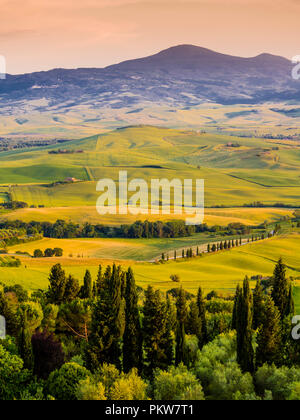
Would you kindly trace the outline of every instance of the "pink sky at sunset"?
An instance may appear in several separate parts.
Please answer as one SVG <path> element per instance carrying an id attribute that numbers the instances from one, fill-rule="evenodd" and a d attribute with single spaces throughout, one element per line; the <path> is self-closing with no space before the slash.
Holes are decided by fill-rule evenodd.
<path id="1" fill-rule="evenodd" d="M 233 55 L 252 56 L 267 52 L 290 58 L 300 53 L 300 27 L 299 23 L 300 9 L 300 0 L 84 0 L 0 0 L 0 55 L 6 56 L 8 73 L 20 73 L 43 70 L 59 67 L 71 68 L 82 67 L 101 67 L 129 59 L 150 55 L 168 47 L 180 44 L 193 44 Z"/>

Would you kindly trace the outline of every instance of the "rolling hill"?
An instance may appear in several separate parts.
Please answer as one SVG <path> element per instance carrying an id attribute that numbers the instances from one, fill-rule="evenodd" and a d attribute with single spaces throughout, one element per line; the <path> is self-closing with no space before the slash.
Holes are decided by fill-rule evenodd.
<path id="1" fill-rule="evenodd" d="M 51 71 L 20 75 L 8 75 L 6 80 L 0 80 L 0 114 L 3 118 L 0 124 L 0 135 L 10 136 L 75 138 L 79 134 L 86 135 L 130 124 L 156 124 L 181 128 L 191 126 L 199 128 L 204 126 L 208 129 L 216 131 L 221 122 L 225 122 L 231 130 L 250 130 L 246 123 L 250 122 L 252 134 L 263 124 L 267 126 L 271 123 L 274 132 L 284 130 L 285 121 L 292 128 L 299 112 L 300 84 L 291 77 L 292 63 L 285 58 L 266 54 L 248 58 L 230 56 L 192 45 L 180 45 L 168 49 L 149 57 L 128 61 L 105 68 L 55 69 Z"/>
<path id="2" fill-rule="evenodd" d="M 139 126 L 120 129 L 101 135 L 69 142 L 63 146 L 52 146 L 4 152 L 0 153 L 0 185 L 7 185 L 7 191 L 11 192 L 13 199 L 26 202 L 30 205 L 43 205 L 47 207 L 56 207 L 95 206 L 97 198 L 96 183 L 99 179 L 108 178 L 118 181 L 119 170 L 128 170 L 128 178 L 142 178 L 148 181 L 153 178 L 166 178 L 170 180 L 179 176 L 182 179 L 205 179 L 205 198 L 207 207 L 225 206 L 229 207 L 240 206 L 256 201 L 261 201 L 269 205 L 280 202 L 294 206 L 299 205 L 300 175 L 299 171 L 300 145 L 296 142 L 275 141 L 266 139 L 244 138 L 146 126 Z M 75 183 L 63 183 L 68 176 L 82 181 Z"/>

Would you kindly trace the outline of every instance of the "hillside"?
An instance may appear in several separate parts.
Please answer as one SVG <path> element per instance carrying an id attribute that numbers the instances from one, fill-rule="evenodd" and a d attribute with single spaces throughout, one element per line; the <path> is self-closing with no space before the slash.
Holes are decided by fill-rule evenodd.
<path id="1" fill-rule="evenodd" d="M 20 136 L 33 137 L 38 134 L 47 138 L 52 137 L 73 138 L 80 133 L 89 134 L 134 123 L 159 124 L 165 126 L 182 127 L 193 126 L 199 128 L 205 126 L 216 131 L 219 123 L 225 121 L 233 129 L 250 130 L 246 122 L 251 118 L 252 133 L 263 124 L 271 124 L 275 133 L 287 120 L 292 128 L 299 109 L 300 84 L 291 77 L 292 64 L 285 58 L 264 54 L 250 58 L 234 57 L 191 45 L 179 45 L 149 57 L 128 61 L 105 68 L 85 68 L 70 70 L 60 69 L 21 75 L 9 75 L 6 80 L 0 80 L 0 115 L 4 118 L 0 124 L 0 133 L 8 137 Z M 220 114 L 220 104 L 226 107 Z M 241 128 L 241 118 L 244 123 Z"/>
<path id="2" fill-rule="evenodd" d="M 120 169 L 127 170 L 129 178 L 142 178 L 148 180 L 155 178 L 166 178 L 171 180 L 180 174 L 180 179 L 205 179 L 206 188 L 206 205 L 210 207 L 224 205 L 233 207 L 256 201 L 262 201 L 267 204 L 281 202 L 292 205 L 300 205 L 299 199 L 300 181 L 299 175 L 300 145 L 296 142 L 276 141 L 272 140 L 243 138 L 199 133 L 191 131 L 164 129 L 147 126 L 140 126 L 121 129 L 106 134 L 70 142 L 63 146 L 57 146 L 4 152 L 0 153 L 0 185 L 11 185 L 10 190 L 15 200 L 24 201 L 31 205 L 42 205 L 50 207 L 94 206 L 97 198 L 96 183 L 101 178 L 111 178 L 117 181 Z M 49 184 L 64 181 L 69 176 L 82 182 L 71 183 Z"/>
<path id="3" fill-rule="evenodd" d="M 47 287 L 49 270 L 56 262 L 60 262 L 68 273 L 71 273 L 79 279 L 83 279 L 86 268 L 90 270 L 94 278 L 96 277 L 99 263 L 110 264 L 113 260 L 118 261 L 125 267 L 132 265 L 138 285 L 144 288 L 150 284 L 154 287 L 164 291 L 177 287 L 170 279 L 170 275 L 178 274 L 185 290 L 195 293 L 200 285 L 207 293 L 213 289 L 228 293 L 233 293 L 237 284 L 242 282 L 245 275 L 252 276 L 260 275 L 271 276 L 276 262 L 281 255 L 288 267 L 287 274 L 298 279 L 295 285 L 299 284 L 300 271 L 299 258 L 294 254 L 299 242 L 299 233 L 294 233 L 247 245 L 228 251 L 187 260 L 171 261 L 165 265 L 133 262 L 130 257 L 143 254 L 150 246 L 144 241 L 130 241 L 131 245 L 125 240 L 116 240 L 112 239 L 99 240 L 104 250 L 101 258 L 86 258 L 95 247 L 94 241 L 88 239 L 82 242 L 90 242 L 81 248 L 84 258 L 77 258 L 78 248 L 75 243 L 81 240 L 68 241 L 64 240 L 56 240 L 55 244 L 63 245 L 66 250 L 74 253 L 72 258 L 29 259 L 25 257 L 20 257 L 22 261 L 22 268 L 1 268 L 1 280 L 8 284 L 20 283 L 29 290 Z M 105 253 L 105 241 L 109 250 Z M 50 240 L 45 240 L 45 245 L 52 242 Z M 255 286 L 255 280 L 250 285 Z M 29 248 L 23 245 L 24 250 Z"/>

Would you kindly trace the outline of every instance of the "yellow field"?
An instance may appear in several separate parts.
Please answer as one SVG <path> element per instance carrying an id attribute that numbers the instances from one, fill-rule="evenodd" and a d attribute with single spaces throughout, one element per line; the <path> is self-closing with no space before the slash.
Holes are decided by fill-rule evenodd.
<path id="1" fill-rule="evenodd" d="M 171 261 L 165 264 L 138 263 L 133 261 L 122 261 L 116 257 L 114 261 L 120 263 L 125 267 L 132 265 L 138 285 L 145 287 L 150 284 L 155 287 L 165 291 L 181 285 L 187 290 L 194 293 L 199 286 L 203 287 L 206 293 L 214 289 L 226 293 L 233 293 L 237 283 L 241 282 L 245 275 L 252 276 L 257 275 L 270 276 L 278 259 L 282 256 L 288 268 L 287 275 L 300 279 L 300 261 L 297 250 L 299 246 L 300 234 L 294 233 L 243 246 L 235 249 L 188 260 Z M 68 258 L 32 259 L 21 257 L 22 263 L 21 268 L 0 268 L 0 277 L 2 281 L 8 284 L 20 283 L 31 291 L 38 288 L 46 288 L 48 283 L 48 274 L 51 266 L 58 262 L 62 264 L 67 273 L 71 273 L 82 281 L 86 268 L 90 269 L 92 276 L 96 278 L 97 268 L 100 263 L 105 265 L 112 262 L 112 260 L 95 258 Z M 179 275 L 181 282 L 175 283 L 169 280 L 172 274 Z M 256 283 L 252 282 L 252 287 Z"/>
<path id="2" fill-rule="evenodd" d="M 146 220 L 153 221 L 157 220 L 168 221 L 174 219 L 183 219 L 184 215 L 136 215 L 110 215 L 100 216 L 97 212 L 95 206 L 82 206 L 78 207 L 27 208 L 1 215 L 1 220 L 21 220 L 25 222 L 36 221 L 45 221 L 54 222 L 59 219 L 70 221 L 77 223 L 88 222 L 94 224 L 101 224 L 113 226 L 124 224 L 130 224 L 137 220 Z M 238 222 L 248 225 L 257 225 L 266 221 L 278 221 L 281 217 L 293 215 L 294 210 L 290 209 L 270 208 L 225 208 L 212 209 L 205 209 L 205 217 L 204 222 L 210 226 L 215 225 L 227 226 L 229 223 Z"/>

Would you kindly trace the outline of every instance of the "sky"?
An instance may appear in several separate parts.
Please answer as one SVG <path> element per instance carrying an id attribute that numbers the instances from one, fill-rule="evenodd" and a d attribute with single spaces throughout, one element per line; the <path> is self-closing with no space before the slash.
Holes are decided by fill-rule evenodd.
<path id="1" fill-rule="evenodd" d="M 83 0 L 0 0 L 0 55 L 5 56 L 8 74 L 18 74 L 55 68 L 102 67 L 129 59 L 147 56 L 178 44 L 191 44 L 212 49 L 219 52 L 246 57 L 254 56 L 266 52 L 291 58 L 300 54 L 300 27 L 299 23 L 300 9 L 300 0 Z"/>

